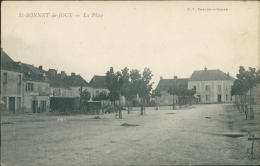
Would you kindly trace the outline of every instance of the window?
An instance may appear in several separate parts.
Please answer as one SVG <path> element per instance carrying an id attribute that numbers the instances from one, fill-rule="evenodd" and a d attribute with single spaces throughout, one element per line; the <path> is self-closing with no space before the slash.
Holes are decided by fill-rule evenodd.
<path id="1" fill-rule="evenodd" d="M 21 97 L 17 97 L 17 109 L 20 110 L 21 108 Z"/>
<path id="2" fill-rule="evenodd" d="M 33 86 L 34 88 L 34 84 L 32 83 L 27 83 L 27 91 L 33 91 L 34 90 Z"/>
<path id="3" fill-rule="evenodd" d="M 193 88 L 193 90 L 197 91 L 196 90 L 196 85 L 194 85 Z"/>
<path id="4" fill-rule="evenodd" d="M 4 73 L 3 83 L 7 83 L 7 73 Z"/>
<path id="5" fill-rule="evenodd" d="M 221 85 L 218 85 L 218 91 L 221 91 Z"/>
<path id="6" fill-rule="evenodd" d="M 226 91 L 228 91 L 228 85 L 226 85 Z"/>
<path id="7" fill-rule="evenodd" d="M 210 85 L 206 85 L 205 88 L 206 91 L 209 91 L 210 89 Z"/>
<path id="8" fill-rule="evenodd" d="M 99 96 L 99 91 L 96 91 L 96 96 Z"/>
<path id="9" fill-rule="evenodd" d="M 232 101 L 232 96 L 230 96 L 230 101 Z"/>
<path id="10" fill-rule="evenodd" d="M 228 101 L 228 95 L 226 95 L 226 101 Z"/>
<path id="11" fill-rule="evenodd" d="M 18 85 L 21 85 L 21 75 L 18 75 Z"/>
<path id="12" fill-rule="evenodd" d="M 7 101 L 7 97 L 2 97 L 2 101 L 4 102 L 3 107 L 3 109 L 6 109 Z"/>
<path id="13" fill-rule="evenodd" d="M 79 92 L 81 92 L 81 88 L 79 88 Z"/>
<path id="14" fill-rule="evenodd" d="M 162 100 L 160 100 L 160 103 L 162 103 Z"/>
<path id="15" fill-rule="evenodd" d="M 206 101 L 210 101 L 210 94 L 207 94 L 206 97 Z"/>

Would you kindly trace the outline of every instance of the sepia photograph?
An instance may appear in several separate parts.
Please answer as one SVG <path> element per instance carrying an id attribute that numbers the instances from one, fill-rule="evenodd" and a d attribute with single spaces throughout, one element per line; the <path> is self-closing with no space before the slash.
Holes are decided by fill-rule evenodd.
<path id="1" fill-rule="evenodd" d="M 2 1 L 1 6 L 1 113 L 1 166 L 73 166 L 96 165 L 258 165 L 260 160 L 259 109 L 259 74 L 259 1 L 55 1 Z"/>

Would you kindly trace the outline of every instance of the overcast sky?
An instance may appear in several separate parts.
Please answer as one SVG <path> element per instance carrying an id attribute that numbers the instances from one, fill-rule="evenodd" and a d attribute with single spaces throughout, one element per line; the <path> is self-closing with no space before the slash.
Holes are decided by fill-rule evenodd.
<path id="1" fill-rule="evenodd" d="M 150 68 L 153 74 L 154 89 L 156 87 L 161 76 L 172 79 L 175 74 L 179 78 L 189 78 L 194 70 L 203 70 L 206 65 L 208 69 L 219 69 L 226 73 L 229 72 L 231 76 L 235 77 L 241 64 L 246 68 L 259 66 L 259 2 L 198 2 L 105 2 L 41 2 L 2 2 L 1 7 L 1 46 L 4 50 L 13 60 L 38 66 L 42 65 L 44 70 L 53 69 L 60 71 L 65 71 L 69 76 L 71 72 L 79 74 L 89 82 L 93 75 L 104 75 L 111 66 L 117 71 L 126 67 L 142 71 L 145 67 Z M 52 13 L 46 18 L 39 18 L 25 17 L 27 13 Z M 54 13 L 72 13 L 72 17 L 65 18 L 49 17 Z M 102 14 L 104 17 L 92 17 L 92 13 Z M 198 11 L 198 8 L 210 8 L 211 11 Z M 213 11 L 216 8 L 228 9 L 228 11 Z M 84 13 L 90 16 L 84 18 Z M 24 17 L 19 17 L 20 12 Z"/>

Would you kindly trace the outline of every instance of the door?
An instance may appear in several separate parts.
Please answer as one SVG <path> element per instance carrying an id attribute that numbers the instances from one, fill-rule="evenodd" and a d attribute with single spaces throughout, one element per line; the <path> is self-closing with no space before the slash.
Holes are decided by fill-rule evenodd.
<path id="1" fill-rule="evenodd" d="M 38 101 L 37 100 L 33 100 L 32 103 L 32 107 L 33 113 L 36 113 L 38 109 Z"/>
<path id="2" fill-rule="evenodd" d="M 218 102 L 221 102 L 221 95 L 218 95 Z"/>
<path id="3" fill-rule="evenodd" d="M 40 106 L 41 112 L 46 112 L 46 102 L 47 101 L 43 100 L 41 102 L 41 108 Z"/>
<path id="4" fill-rule="evenodd" d="M 15 97 L 9 97 L 9 110 L 13 113 L 15 113 Z"/>

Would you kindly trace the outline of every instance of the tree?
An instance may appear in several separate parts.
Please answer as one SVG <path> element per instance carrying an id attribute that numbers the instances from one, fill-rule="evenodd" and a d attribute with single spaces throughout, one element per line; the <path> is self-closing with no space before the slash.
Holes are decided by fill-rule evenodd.
<path id="1" fill-rule="evenodd" d="M 137 93 L 141 99 L 141 114 L 142 116 L 147 102 L 147 98 L 149 98 L 153 83 L 150 82 L 152 78 L 152 73 L 149 68 L 145 68 L 142 74 L 143 75 L 141 75 L 139 70 L 135 69 L 130 72 L 130 76 L 131 80 L 130 85 L 129 87 L 132 92 L 131 93 L 136 96 L 137 96 Z"/>
<path id="2" fill-rule="evenodd" d="M 90 100 L 91 96 L 90 92 L 87 91 L 87 89 L 85 90 L 80 94 L 81 102 L 82 106 L 87 106 L 87 102 Z"/>
<path id="3" fill-rule="evenodd" d="M 122 71 L 122 73 L 119 71 L 115 73 L 114 72 L 113 68 L 112 66 L 108 72 L 107 70 L 106 77 L 106 85 L 108 89 L 110 92 L 108 96 L 111 101 L 114 101 L 114 107 L 115 105 L 115 101 L 118 100 L 119 100 L 119 114 L 121 114 L 121 104 L 120 97 L 123 93 L 124 95 L 124 89 L 128 83 L 129 81 L 129 77 L 128 70 L 129 70 L 126 66 Z"/>
<path id="4" fill-rule="evenodd" d="M 175 110 L 175 104 L 174 95 L 177 95 L 178 97 L 179 93 L 178 86 L 175 84 L 174 84 L 170 86 L 169 87 L 167 91 L 169 93 L 172 95 L 173 95 L 173 110 Z"/>
<path id="5" fill-rule="evenodd" d="M 157 97 L 161 97 L 162 95 L 160 91 L 159 90 L 155 90 L 153 91 L 152 92 L 151 98 L 152 96 L 152 98 L 156 98 L 155 100 L 156 110 L 158 110 L 157 100 Z"/>

